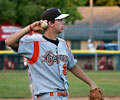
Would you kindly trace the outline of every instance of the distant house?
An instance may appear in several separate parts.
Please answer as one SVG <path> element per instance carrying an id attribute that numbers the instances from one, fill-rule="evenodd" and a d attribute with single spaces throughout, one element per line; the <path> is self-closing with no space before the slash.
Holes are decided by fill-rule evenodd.
<path id="1" fill-rule="evenodd" d="M 95 48 L 101 42 L 99 41 L 104 41 L 106 43 L 117 43 L 117 37 L 118 29 L 120 26 L 120 8 L 118 7 L 94 7 L 93 10 L 93 26 L 92 31 L 93 29 L 92 38 L 94 40 Z M 80 49 L 84 50 L 88 48 L 87 47 L 88 43 L 87 42 L 90 37 L 90 22 L 91 14 L 90 7 L 79 7 L 78 9 L 83 17 L 84 18 L 80 21 L 76 21 L 75 25 L 70 26 L 65 28 L 64 33 L 64 38 L 68 43 L 71 47 L 71 49 Z"/>

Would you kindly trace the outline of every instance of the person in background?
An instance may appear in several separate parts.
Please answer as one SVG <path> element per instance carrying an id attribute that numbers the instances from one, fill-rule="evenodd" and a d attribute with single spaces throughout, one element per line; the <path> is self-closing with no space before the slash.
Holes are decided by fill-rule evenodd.
<path id="1" fill-rule="evenodd" d="M 14 62 L 6 57 L 4 60 L 4 69 L 7 70 L 11 70 L 15 69 L 15 62 Z"/>
<path id="2" fill-rule="evenodd" d="M 103 41 L 97 46 L 97 50 L 106 50 L 107 48 L 105 46 Z"/>
<path id="3" fill-rule="evenodd" d="M 107 61 L 106 56 L 103 56 L 99 61 L 99 70 L 106 70 L 107 68 Z"/>
<path id="4" fill-rule="evenodd" d="M 112 61 L 109 57 L 108 60 L 106 56 L 103 56 L 99 61 L 99 70 L 113 70 L 114 69 L 112 63 Z"/>
<path id="5" fill-rule="evenodd" d="M 34 97 L 36 97 L 34 93 L 34 86 L 31 74 L 30 75 L 30 70 L 29 70 L 27 62 L 27 58 L 24 57 L 24 65 L 28 70 L 28 75 L 29 83 L 30 91 L 32 96 L 32 100 L 36 100 L 36 98 Z"/>
<path id="6" fill-rule="evenodd" d="M 93 40 L 89 39 L 88 40 L 88 50 L 96 50 L 94 46 Z"/>
<path id="7" fill-rule="evenodd" d="M 85 65 L 84 64 L 84 69 L 87 70 L 92 70 L 93 68 L 93 67 L 90 60 L 89 59 Z"/>
<path id="8" fill-rule="evenodd" d="M 109 58 L 107 61 L 107 69 L 109 70 L 113 70 L 114 69 L 112 64 L 112 60 Z"/>

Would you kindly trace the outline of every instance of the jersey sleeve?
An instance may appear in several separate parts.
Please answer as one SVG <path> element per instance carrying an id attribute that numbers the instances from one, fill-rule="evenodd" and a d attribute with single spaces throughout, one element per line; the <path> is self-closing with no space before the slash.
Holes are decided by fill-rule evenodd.
<path id="1" fill-rule="evenodd" d="M 15 52 L 29 59 L 31 59 L 33 54 L 33 52 L 34 42 L 29 40 L 29 42 L 27 38 L 21 38 L 19 42 L 19 45 L 18 50 L 13 49 Z"/>
<path id="2" fill-rule="evenodd" d="M 67 47 L 68 57 L 68 65 L 67 69 L 72 69 L 70 68 L 74 67 L 75 64 L 76 66 L 77 61 L 78 60 L 74 59 L 74 55 L 71 53 L 71 49 L 70 48 L 67 44 L 66 42 Z"/>

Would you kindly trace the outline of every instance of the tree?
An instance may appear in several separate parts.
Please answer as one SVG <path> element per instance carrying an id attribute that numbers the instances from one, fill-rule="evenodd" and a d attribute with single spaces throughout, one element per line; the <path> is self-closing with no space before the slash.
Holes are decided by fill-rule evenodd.
<path id="1" fill-rule="evenodd" d="M 15 7 L 16 9 L 16 4 L 13 3 L 15 2 L 11 2 L 8 0 L 0 0 L 0 17 L 1 15 L 0 20 L 0 24 L 1 24 L 8 21 L 13 22 L 17 21 L 15 20 L 17 16 L 16 17 Z"/>
<path id="2" fill-rule="evenodd" d="M 103 6 L 119 6 L 120 4 L 120 0 L 95 0 L 95 5 L 98 6 L 96 5 Z"/>
<path id="3" fill-rule="evenodd" d="M 82 17 L 78 11 L 77 8 L 77 6 L 82 6 L 86 4 L 86 1 L 82 0 L 54 0 L 50 1 L 52 0 L 0 0 L 0 16 L 1 14 L 0 20 L 0 24 L 2 24 L 7 21 L 11 22 L 12 23 L 17 23 L 23 26 L 25 26 L 37 20 L 40 20 L 41 18 L 41 14 L 47 9 L 52 7 L 56 7 L 60 9 L 63 13 L 70 13 L 68 14 L 72 15 L 65 20 L 67 22 L 71 22 L 73 25 L 75 21 L 78 20 L 82 19 Z"/>

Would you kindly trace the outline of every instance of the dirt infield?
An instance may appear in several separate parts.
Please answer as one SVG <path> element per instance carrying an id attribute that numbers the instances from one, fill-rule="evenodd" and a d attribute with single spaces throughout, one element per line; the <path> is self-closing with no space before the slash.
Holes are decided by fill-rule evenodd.
<path id="1" fill-rule="evenodd" d="M 67 100 L 88 100 L 88 98 L 70 98 Z M 120 100 L 120 97 L 114 97 L 112 98 L 106 98 L 103 100 Z"/>
<path id="2" fill-rule="evenodd" d="M 67 100 L 88 100 L 88 98 L 70 98 Z M 105 100 L 120 100 L 120 97 L 113 97 L 111 98 L 105 98 Z M 33 100 L 31 99 L 26 99 L 22 98 L 24 99 L 20 98 L 22 99 L 0 99 L 1 100 Z"/>

